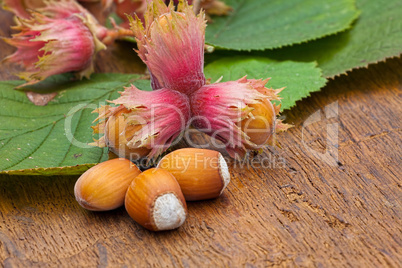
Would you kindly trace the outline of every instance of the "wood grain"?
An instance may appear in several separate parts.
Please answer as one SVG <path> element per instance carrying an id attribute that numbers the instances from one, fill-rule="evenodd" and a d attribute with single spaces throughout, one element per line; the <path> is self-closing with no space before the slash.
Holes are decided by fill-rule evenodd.
<path id="1" fill-rule="evenodd" d="M 0 176 L 0 263 L 5 267 L 81 267 L 168 266 L 191 267 L 239 266 L 366 267 L 400 267 L 402 262 L 401 219 L 401 116 L 402 60 L 398 57 L 331 80 L 324 89 L 297 103 L 297 107 L 285 112 L 287 122 L 295 124 L 294 128 L 279 136 L 281 149 L 268 149 L 244 166 L 230 162 L 232 180 L 223 196 L 215 200 L 188 203 L 189 216 L 184 225 L 175 231 L 155 233 L 146 230 L 133 222 L 123 208 L 103 213 L 85 211 L 74 199 L 73 189 L 77 176 L 40 177 L 36 176 Z M 144 72 L 145 68 L 134 53 L 130 54 L 132 44 L 119 43 L 101 54 L 96 63 L 97 72 Z M 8 36 L 12 16 L 0 11 L 0 34 Z M 16 67 L 1 64 L 0 79 L 11 79 Z M 13 53 L 12 47 L 0 42 L 0 57 Z"/>

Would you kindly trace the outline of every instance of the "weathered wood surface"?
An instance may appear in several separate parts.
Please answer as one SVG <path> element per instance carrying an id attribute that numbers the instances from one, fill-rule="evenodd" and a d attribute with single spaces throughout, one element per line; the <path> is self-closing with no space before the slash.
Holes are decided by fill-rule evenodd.
<path id="1" fill-rule="evenodd" d="M 177 266 L 181 267 L 216 266 L 299 266 L 400 267 L 402 262 L 401 219 L 401 118 L 402 60 L 399 58 L 358 70 L 329 82 L 323 90 L 297 103 L 297 107 L 285 112 L 288 122 L 295 124 L 294 128 L 279 137 L 282 149 L 267 151 L 262 155 L 264 167 L 258 165 L 261 161 L 245 167 L 231 163 L 232 180 L 223 196 L 215 200 L 188 203 L 189 217 L 183 226 L 176 231 L 156 233 L 145 230 L 131 220 L 123 208 L 101 214 L 83 210 L 74 199 L 73 188 L 77 176 L 38 177 L 28 176 L 0 176 L 0 264 L 6 267 L 66 267 Z M 102 53 L 97 62 L 97 71 L 143 72 L 145 68 L 134 54 L 128 57 L 131 44 L 119 44 Z M 1 35 L 8 36 L 11 16 L 1 10 L 0 15 Z M 0 65 L 0 79 L 11 79 L 16 67 L 8 65 Z M 13 52 L 12 47 L 0 42 L 0 58 Z"/>

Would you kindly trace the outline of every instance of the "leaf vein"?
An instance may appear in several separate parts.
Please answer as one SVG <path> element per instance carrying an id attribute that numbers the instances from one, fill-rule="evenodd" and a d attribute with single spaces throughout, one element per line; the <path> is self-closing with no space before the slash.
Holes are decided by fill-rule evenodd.
<path id="1" fill-rule="evenodd" d="M 28 157 L 33 155 L 44 143 L 48 138 L 54 128 L 56 124 L 55 122 L 47 134 L 41 142 L 35 149 L 35 150 L 28 155 Z M 3 169 L 5 170 L 10 169 L 10 168 L 19 164 L 23 161 L 27 159 L 26 157 L 22 159 L 16 163 L 12 164 L 12 165 L 5 168 Z"/>

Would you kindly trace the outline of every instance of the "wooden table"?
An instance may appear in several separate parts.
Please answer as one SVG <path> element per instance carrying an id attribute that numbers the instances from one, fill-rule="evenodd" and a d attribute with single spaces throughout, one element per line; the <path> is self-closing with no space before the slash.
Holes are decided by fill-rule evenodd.
<path id="1" fill-rule="evenodd" d="M 184 225 L 175 231 L 156 233 L 147 231 L 135 223 L 122 208 L 110 212 L 96 213 L 83 210 L 74 199 L 73 189 L 77 176 L 0 176 L 0 264 L 6 267 L 35 266 L 69 267 L 176 266 L 182 267 L 217 266 L 299 266 L 400 267 L 402 262 L 401 231 L 401 113 L 402 59 L 396 58 L 352 72 L 332 80 L 320 91 L 297 103 L 296 107 L 284 112 L 288 122 L 295 124 L 294 128 L 279 136 L 282 149 L 264 152 L 262 156 L 270 160 L 261 166 L 256 165 L 247 167 L 231 164 L 232 180 L 223 196 L 215 200 L 188 203 L 189 216 Z M 131 50 L 132 44 L 120 43 L 101 53 L 96 62 L 96 72 L 115 72 L 144 73 L 145 67 Z M 0 11 L 0 35 L 8 36 L 11 17 L 8 13 Z M 1 64 L 0 79 L 14 79 L 15 66 Z M 13 52 L 13 48 L 0 41 L 0 59 Z"/>

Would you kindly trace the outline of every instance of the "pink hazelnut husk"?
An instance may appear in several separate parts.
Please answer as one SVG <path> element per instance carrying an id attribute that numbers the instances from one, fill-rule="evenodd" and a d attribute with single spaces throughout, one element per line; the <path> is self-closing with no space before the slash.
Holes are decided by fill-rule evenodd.
<path id="1" fill-rule="evenodd" d="M 203 11 L 196 16 L 190 6 L 185 2 L 181 1 L 175 11 L 172 1 L 168 7 L 162 0 L 155 0 L 152 4 L 148 4 L 144 24 L 137 15 L 135 18 L 129 17 L 131 28 L 134 33 L 138 46 L 137 53 L 147 66 L 152 77 L 152 83 L 153 89 L 164 88 L 169 88 L 190 95 L 205 84 L 205 77 L 203 72 L 205 32 L 206 23 Z"/>
<path id="2" fill-rule="evenodd" d="M 280 107 L 272 103 L 273 100 L 279 100 L 278 94 L 282 89 L 275 90 L 264 86 L 270 79 L 262 80 L 248 79 L 244 77 L 239 80 L 212 84 L 204 86 L 194 93 L 190 98 L 191 107 L 193 116 L 192 121 L 192 125 L 203 132 L 220 141 L 224 144 L 229 155 L 234 158 L 244 157 L 248 150 L 252 150 L 259 151 L 267 145 L 274 143 L 276 131 L 285 130 L 289 127 L 276 118 L 279 113 Z"/>
<path id="3" fill-rule="evenodd" d="M 23 86 L 37 83 L 53 75 L 69 72 L 75 72 L 79 78 L 85 77 L 89 77 L 94 70 L 94 66 L 93 62 L 96 54 L 105 47 L 96 36 L 91 24 L 87 17 L 83 15 L 75 14 L 69 17 L 60 19 L 53 19 L 36 12 L 31 12 L 31 19 L 19 19 L 19 24 L 12 29 L 21 31 L 10 38 L 3 38 L 5 42 L 16 47 L 17 51 L 13 54 L 5 58 L 4 61 L 18 63 L 26 70 L 17 74 L 21 78 L 27 81 Z"/>
<path id="4" fill-rule="evenodd" d="M 110 102 L 117 105 L 116 107 L 107 106 L 103 106 L 93 112 L 99 113 L 99 117 L 96 120 L 100 122 L 94 127 L 94 132 L 106 135 L 95 141 L 92 145 L 103 147 L 108 146 L 113 152 L 121 157 L 132 158 L 136 160 L 143 157 L 153 158 L 158 156 L 167 150 L 187 127 L 190 116 L 190 109 L 188 97 L 186 95 L 176 91 L 164 88 L 156 91 L 142 91 L 133 86 L 126 88 L 119 98 Z"/>

